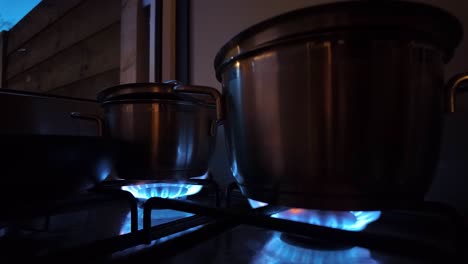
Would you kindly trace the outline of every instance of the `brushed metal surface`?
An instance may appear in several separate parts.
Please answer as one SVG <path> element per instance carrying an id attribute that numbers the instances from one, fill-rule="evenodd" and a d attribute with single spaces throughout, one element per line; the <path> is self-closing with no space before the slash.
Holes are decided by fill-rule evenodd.
<path id="1" fill-rule="evenodd" d="M 432 46 L 407 39 L 376 39 L 350 34 L 327 40 L 308 38 L 283 43 L 234 60 L 223 69 L 221 76 L 226 105 L 225 126 L 231 170 L 245 195 L 252 199 L 295 207 L 316 208 L 337 208 L 342 209 L 376 205 L 380 201 L 391 200 L 422 199 L 432 180 L 438 157 L 444 102 L 443 51 Z"/>
<path id="2" fill-rule="evenodd" d="M 109 137 L 121 141 L 124 148 L 122 158 L 116 163 L 118 178 L 143 180 L 182 179 L 204 175 L 208 169 L 208 164 L 216 142 L 216 137 L 212 133 L 216 120 L 216 110 L 214 106 L 207 106 L 180 101 L 142 99 L 138 100 L 122 100 L 110 101 L 102 104 L 106 117 L 105 121 Z"/>

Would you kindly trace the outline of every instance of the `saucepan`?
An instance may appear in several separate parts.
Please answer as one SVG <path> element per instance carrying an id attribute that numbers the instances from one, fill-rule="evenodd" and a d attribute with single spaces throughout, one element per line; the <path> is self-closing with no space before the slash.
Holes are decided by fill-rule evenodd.
<path id="1" fill-rule="evenodd" d="M 105 89 L 98 94 L 97 98 L 104 112 L 104 136 L 118 142 L 119 150 L 119 155 L 115 163 L 114 172 L 118 178 L 130 180 L 182 180 L 205 175 L 208 170 L 208 164 L 215 146 L 217 122 L 221 115 L 220 98 L 219 92 L 214 88 L 182 84 L 176 81 L 168 81 L 163 83 L 137 83 L 123 84 Z M 82 112 L 81 117 L 87 117 Z"/>
<path id="2" fill-rule="evenodd" d="M 222 85 L 224 101 L 224 120 L 229 162 L 231 170 L 244 195 L 255 200 L 294 207 L 345 210 L 365 209 L 369 210 L 421 201 L 431 184 L 438 159 L 444 113 L 453 111 L 455 89 L 468 79 L 468 74 L 458 75 L 445 84 L 444 79 L 444 65 L 449 62 L 462 37 L 463 27 L 455 17 L 444 10 L 424 4 L 399 1 L 351 1 L 309 7 L 272 18 L 251 27 L 235 36 L 220 49 L 214 61 L 217 78 Z"/>

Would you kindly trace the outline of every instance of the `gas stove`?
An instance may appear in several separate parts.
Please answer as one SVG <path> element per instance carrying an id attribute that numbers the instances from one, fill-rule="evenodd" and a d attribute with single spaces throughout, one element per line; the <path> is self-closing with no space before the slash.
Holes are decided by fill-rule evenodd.
<path id="1" fill-rule="evenodd" d="M 0 232 L 0 258 L 3 263 L 12 263 L 20 260 L 75 261 L 79 260 L 94 263 L 125 263 L 153 259 L 160 263 L 259 263 L 425 263 L 461 259 L 464 238 L 464 224 L 457 212 L 449 206 L 437 203 L 406 204 L 397 208 L 385 208 L 380 212 L 335 212 L 289 208 L 252 202 L 242 196 L 234 182 L 223 193 L 216 182 L 209 176 L 180 182 L 131 182 L 123 180 L 107 181 L 101 186 L 63 201 L 55 201 L 42 213 L 23 212 L 14 216 L 3 216 Z"/>

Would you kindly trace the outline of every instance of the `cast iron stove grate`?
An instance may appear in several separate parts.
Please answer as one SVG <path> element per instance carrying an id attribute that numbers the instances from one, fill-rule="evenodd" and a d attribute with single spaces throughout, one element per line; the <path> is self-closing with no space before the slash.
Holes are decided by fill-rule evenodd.
<path id="1" fill-rule="evenodd" d="M 143 204 L 143 229 L 124 235 L 92 243 L 83 247 L 60 252 L 53 258 L 70 257 L 99 262 L 134 262 L 151 258 L 161 260 L 174 256 L 180 252 L 210 239 L 239 225 L 246 225 L 264 228 L 295 236 L 306 237 L 338 244 L 345 246 L 349 245 L 384 251 L 392 254 L 412 256 L 431 261 L 438 259 L 457 259 L 461 252 L 464 239 L 464 225 L 461 217 L 456 210 L 444 204 L 432 202 L 388 204 L 385 210 L 405 210 L 409 212 L 437 214 L 445 218 L 447 222 L 452 228 L 450 236 L 452 247 L 444 248 L 422 240 L 369 232 L 352 232 L 270 217 L 270 215 L 289 209 L 281 206 L 266 206 L 255 209 L 237 208 L 217 208 L 218 200 L 214 206 L 201 205 L 193 202 L 152 197 Z M 160 209 L 168 209 L 192 213 L 194 216 L 157 226 L 151 226 L 151 212 Z M 232 200 L 232 191 L 236 189 L 231 186 L 226 193 L 228 202 Z M 185 232 L 184 234 L 156 243 L 160 239 L 172 235 Z M 114 254 L 117 252 L 127 252 L 124 254 Z"/>

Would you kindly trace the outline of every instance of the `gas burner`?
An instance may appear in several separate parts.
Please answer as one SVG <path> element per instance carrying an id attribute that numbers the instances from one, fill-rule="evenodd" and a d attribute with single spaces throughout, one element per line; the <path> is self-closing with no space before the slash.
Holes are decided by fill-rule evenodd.
<path id="1" fill-rule="evenodd" d="M 365 229 L 369 223 L 376 221 L 380 217 L 381 213 L 380 211 L 333 211 L 315 210 L 307 209 L 293 208 L 288 210 L 271 215 L 271 217 L 305 223 L 350 231 L 361 231 Z M 249 202 L 253 208 L 263 207 L 268 204 L 261 202 L 249 199 Z"/>
<path id="2" fill-rule="evenodd" d="M 138 215 L 138 229 L 142 229 L 143 225 L 143 211 L 142 206 L 149 198 L 156 197 L 168 199 L 185 199 L 189 196 L 199 193 L 204 186 L 200 184 L 189 184 L 186 182 L 162 181 L 140 181 L 129 185 L 122 186 L 121 190 L 130 192 L 133 196 L 139 200 Z M 194 214 L 173 210 L 155 210 L 151 218 L 152 226 L 160 225 L 166 223 L 191 216 Z M 121 228 L 120 234 L 126 234 L 131 232 L 131 215 L 129 212 Z M 209 177 L 207 173 L 199 177 L 194 177 L 190 180 L 205 180 Z"/>
<path id="3" fill-rule="evenodd" d="M 121 190 L 128 191 L 133 194 L 135 198 L 145 200 L 152 197 L 157 197 L 171 199 L 184 198 L 190 195 L 196 194 L 201 191 L 202 187 L 201 185 L 192 185 L 179 183 L 159 182 L 154 183 L 148 183 L 138 184 L 127 186 L 123 186 Z"/>
<path id="4" fill-rule="evenodd" d="M 186 182 L 178 181 L 138 181 L 128 185 L 122 186 L 121 189 L 125 191 L 132 193 L 135 198 L 140 199 L 147 200 L 148 198 L 155 197 L 174 199 L 184 198 L 188 196 L 193 195 L 201 191 L 203 185 L 193 184 L 187 184 Z M 189 179 L 196 180 L 204 180 L 208 178 L 208 173 L 201 176 L 191 178 Z"/>

